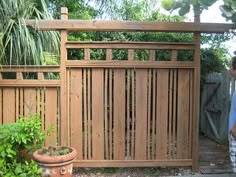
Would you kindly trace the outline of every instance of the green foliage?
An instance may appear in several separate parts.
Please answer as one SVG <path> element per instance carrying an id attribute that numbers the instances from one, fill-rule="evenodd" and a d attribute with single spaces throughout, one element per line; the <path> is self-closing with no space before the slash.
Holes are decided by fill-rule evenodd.
<path id="1" fill-rule="evenodd" d="M 163 0 L 161 3 L 161 4 L 164 8 L 164 9 L 169 10 L 173 9 L 172 8 L 175 4 L 174 5 L 175 1 L 173 0 Z"/>
<path id="2" fill-rule="evenodd" d="M 45 133 L 42 131 L 40 118 L 37 116 L 31 116 L 27 118 L 20 118 L 14 123 L 10 123 L 1 125 L 0 128 L 0 176 L 9 177 L 19 177 L 40 176 L 40 171 L 36 163 L 31 160 L 31 156 L 34 150 L 42 147 L 45 141 L 45 139 L 49 131 Z"/>
<path id="3" fill-rule="evenodd" d="M 134 49 L 134 60 L 142 61 L 146 61 L 149 60 L 149 50 L 140 50 L 136 49 L 135 51 Z"/>
<path id="4" fill-rule="evenodd" d="M 90 52 L 90 57 L 91 55 L 90 59 L 93 60 L 105 60 L 106 58 L 106 50 L 104 49 L 91 49 Z"/>
<path id="5" fill-rule="evenodd" d="M 220 72 L 228 66 L 230 59 L 230 57 L 226 55 L 227 53 L 226 49 L 222 48 L 206 48 L 201 50 L 201 81 L 203 81 L 205 80 L 207 75 L 213 72 Z"/>
<path id="6" fill-rule="evenodd" d="M 192 5 L 195 15 L 200 15 L 203 9 L 209 9 L 207 8 L 214 4 L 217 0 L 162 0 L 162 7 L 167 10 L 170 11 L 170 10 L 174 10 L 178 9 L 179 15 L 184 16 L 182 15 L 186 15 L 190 10 Z M 168 6 L 165 6 L 165 4 L 168 4 Z"/>
<path id="7" fill-rule="evenodd" d="M 42 65 L 59 65 L 60 61 L 60 60 L 59 56 L 52 53 L 46 52 L 44 52 L 43 55 Z"/>
<path id="8" fill-rule="evenodd" d="M 214 4 L 217 0 L 162 0 L 162 7 L 168 11 L 177 10 L 178 10 L 180 16 L 186 15 L 190 10 L 192 5 L 195 15 L 200 15 L 203 9 L 207 9 Z M 219 7 L 220 11 L 221 11 L 222 15 L 227 21 L 230 20 L 234 23 L 236 23 L 236 1 L 234 0 L 223 0 L 224 4 Z"/>
<path id="9" fill-rule="evenodd" d="M 71 148 L 65 146 L 59 147 L 61 146 L 57 147 L 50 146 L 48 147 L 43 148 L 40 154 L 42 155 L 51 156 L 57 156 L 64 155 L 68 154 L 72 152 Z"/>
<path id="10" fill-rule="evenodd" d="M 201 37 L 201 44 L 203 45 L 207 45 L 212 47 L 210 48 L 222 48 L 224 42 L 229 40 L 233 38 L 233 34 L 231 33 L 226 33 L 222 34 L 202 34 Z"/>
<path id="11" fill-rule="evenodd" d="M 222 13 L 222 16 L 226 18 L 226 20 L 232 20 L 233 23 L 236 23 L 236 1 L 234 0 L 224 0 L 224 4 L 220 6 L 220 9 Z"/>
<path id="12" fill-rule="evenodd" d="M 128 50 L 126 49 L 113 49 L 112 52 L 113 56 L 113 60 L 127 60 L 128 58 Z"/>
<path id="13" fill-rule="evenodd" d="M 68 16 L 70 20 L 71 19 L 79 19 L 88 20 L 93 18 L 97 15 L 99 11 L 96 10 L 83 0 L 77 1 L 79 0 L 47 0 L 47 2 L 51 12 L 53 13 L 54 18 L 60 18 L 60 8 L 63 7 L 67 7 L 69 12 Z"/>
<path id="14" fill-rule="evenodd" d="M 0 54 L 0 64 L 8 64 L 13 65 L 28 64 L 26 65 L 40 64 L 44 56 L 43 53 L 45 51 L 59 53 L 59 37 L 57 32 L 49 31 L 37 31 L 25 25 L 25 19 L 51 19 L 51 15 L 50 15 L 44 0 L 37 1 L 35 0 L 0 0 L 0 32 L 3 36 L 0 38 L 0 50 L 3 50 Z M 2 42 L 2 48 L 1 46 Z"/>
<path id="15" fill-rule="evenodd" d="M 143 1 L 135 2 L 131 1 L 125 0 L 121 5 L 118 10 L 118 14 L 121 18 L 123 20 L 144 20 L 146 15 L 145 3 L 147 2 Z M 119 18 L 118 16 L 115 18 Z"/>

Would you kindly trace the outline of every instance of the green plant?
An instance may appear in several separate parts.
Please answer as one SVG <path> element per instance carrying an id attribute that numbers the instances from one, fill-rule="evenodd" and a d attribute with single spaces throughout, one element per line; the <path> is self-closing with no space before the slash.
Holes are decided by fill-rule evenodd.
<path id="1" fill-rule="evenodd" d="M 17 177 L 40 176 L 40 171 L 37 165 L 34 161 L 30 159 L 30 157 L 33 151 L 43 146 L 46 136 L 51 132 L 49 131 L 43 132 L 41 126 L 41 120 L 39 116 L 35 115 L 36 116 L 32 116 L 25 118 L 20 118 L 14 123 L 10 123 L 1 125 L 0 128 L 0 176 L 9 177 Z"/>
<path id="2" fill-rule="evenodd" d="M 33 0 L 0 0 L 0 34 L 1 32 L 0 41 L 0 64 L 19 65 L 26 64 L 24 65 L 42 64 L 42 61 L 45 57 L 43 52 L 55 53 L 57 56 L 59 53 L 59 36 L 58 32 L 52 31 L 38 31 L 26 26 L 25 24 L 25 20 L 30 19 L 34 19 L 38 20 L 43 19 L 52 19 L 51 15 L 47 7 L 45 0 L 41 0 L 37 1 Z"/>
<path id="3" fill-rule="evenodd" d="M 49 146 L 50 147 L 46 147 L 42 149 L 41 153 L 42 155 L 53 156 L 57 156 L 69 154 L 71 151 L 72 153 L 72 149 L 69 148 L 64 146 L 60 147 L 59 145 L 59 147 Z"/>
<path id="4" fill-rule="evenodd" d="M 185 15 L 191 11 L 192 8 L 193 10 L 195 15 L 199 15 L 201 14 L 203 10 L 209 10 L 207 9 L 219 0 L 162 0 L 162 4 L 161 2 L 162 7 L 168 11 L 178 10 L 179 15 L 181 15 L 181 16 Z M 235 25 L 236 21 L 236 1 L 234 0 L 223 0 L 223 4 L 219 6 L 219 10 L 221 11 L 222 18 L 223 16 L 227 21 L 231 20 Z"/>

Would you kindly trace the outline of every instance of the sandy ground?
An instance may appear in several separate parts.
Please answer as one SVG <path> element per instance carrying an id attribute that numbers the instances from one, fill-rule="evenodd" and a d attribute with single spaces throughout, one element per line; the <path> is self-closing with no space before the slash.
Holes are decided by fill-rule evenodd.
<path id="1" fill-rule="evenodd" d="M 171 168 L 167 167 L 165 168 L 161 167 L 153 168 L 149 167 L 151 168 L 78 168 L 74 169 L 73 177 L 142 177 L 161 176 L 174 176 L 193 175 L 198 175 L 201 173 L 193 173 L 190 168 Z"/>

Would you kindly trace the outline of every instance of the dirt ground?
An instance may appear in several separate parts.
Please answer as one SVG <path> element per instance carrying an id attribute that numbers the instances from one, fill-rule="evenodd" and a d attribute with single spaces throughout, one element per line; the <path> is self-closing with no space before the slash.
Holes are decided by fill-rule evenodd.
<path id="1" fill-rule="evenodd" d="M 162 176 L 174 176 L 193 175 L 197 175 L 201 173 L 193 173 L 190 168 L 184 168 L 186 167 L 181 168 L 159 167 L 153 168 L 149 167 L 151 168 L 75 168 L 73 173 L 73 177 L 143 177 Z"/>

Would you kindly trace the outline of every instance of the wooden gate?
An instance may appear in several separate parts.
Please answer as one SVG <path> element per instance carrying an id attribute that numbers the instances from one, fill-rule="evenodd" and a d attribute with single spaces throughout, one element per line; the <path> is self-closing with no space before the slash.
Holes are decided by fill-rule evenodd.
<path id="1" fill-rule="evenodd" d="M 223 71 L 225 72 L 219 73 L 213 73 L 209 75 L 208 76 L 206 80 L 203 84 L 201 107 L 200 130 L 207 136 L 211 139 L 219 143 L 223 144 L 228 142 L 228 124 L 230 104 L 231 93 L 234 91 L 234 82 L 231 78 L 227 70 Z"/>

